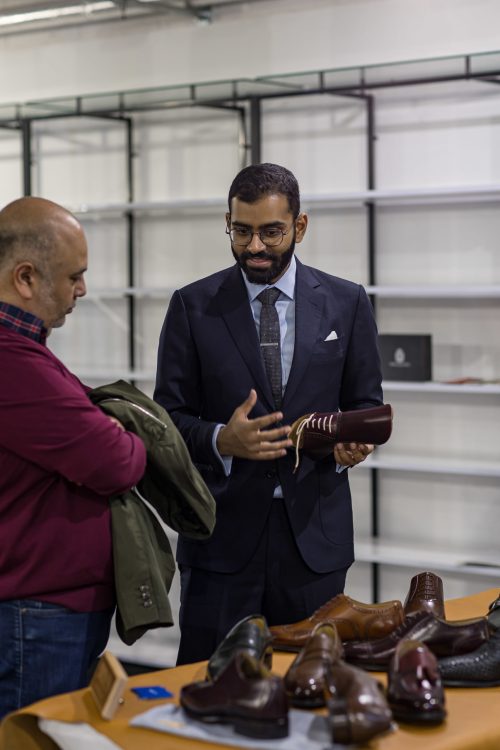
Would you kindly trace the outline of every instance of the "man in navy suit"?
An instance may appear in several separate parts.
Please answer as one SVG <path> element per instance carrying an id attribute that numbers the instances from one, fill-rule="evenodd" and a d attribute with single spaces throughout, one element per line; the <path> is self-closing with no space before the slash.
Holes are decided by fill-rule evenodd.
<path id="1" fill-rule="evenodd" d="M 295 457 L 288 436 L 292 422 L 306 413 L 358 409 L 382 404 L 381 374 L 376 327 L 370 302 L 363 287 L 304 265 L 294 255 L 295 246 L 305 235 L 308 219 L 300 209 L 299 187 L 292 172 L 273 163 L 246 167 L 235 177 L 228 195 L 227 231 L 236 265 L 177 290 L 171 300 L 160 338 L 155 399 L 168 410 L 185 440 L 192 456 L 217 502 L 216 527 L 211 539 L 202 541 L 179 538 L 177 555 L 181 576 L 181 592 L 179 664 L 208 659 L 234 623 L 253 613 L 263 614 L 270 625 L 300 621 L 344 588 L 346 573 L 354 558 L 352 511 L 347 469 L 365 459 L 374 446 L 361 444 L 336 445 L 330 457 L 317 462 L 302 456 L 298 470 L 294 471 Z M 275 307 L 278 314 L 281 357 L 282 399 L 278 411 L 260 349 L 259 338 L 262 304 L 256 296 L 269 286 L 280 291 Z"/>

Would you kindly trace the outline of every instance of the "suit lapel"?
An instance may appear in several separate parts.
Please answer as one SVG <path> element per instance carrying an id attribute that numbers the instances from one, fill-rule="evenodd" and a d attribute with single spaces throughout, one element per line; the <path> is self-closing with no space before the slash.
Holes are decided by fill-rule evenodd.
<path id="1" fill-rule="evenodd" d="M 253 377 L 256 387 L 258 387 L 265 397 L 271 410 L 274 410 L 273 399 L 270 384 L 264 369 L 255 323 L 249 303 L 247 291 L 238 266 L 234 266 L 220 288 L 216 298 L 217 305 L 235 345 L 239 351 Z"/>
<path id="2" fill-rule="evenodd" d="M 324 296 L 319 294 L 320 284 L 308 268 L 303 266 L 297 259 L 297 266 L 295 300 L 295 340 L 293 361 L 284 397 L 283 407 L 286 408 L 290 403 L 300 383 L 306 372 L 319 332 L 324 304 Z"/>

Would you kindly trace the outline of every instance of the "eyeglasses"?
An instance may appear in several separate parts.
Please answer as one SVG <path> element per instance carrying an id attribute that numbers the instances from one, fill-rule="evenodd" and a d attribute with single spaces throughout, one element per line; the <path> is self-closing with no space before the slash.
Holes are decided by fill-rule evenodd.
<path id="1" fill-rule="evenodd" d="M 258 231 L 254 231 L 245 227 L 236 227 L 232 228 L 226 227 L 225 231 L 230 237 L 233 245 L 247 247 L 251 242 L 254 234 L 258 235 L 261 242 L 268 247 L 275 247 L 282 244 L 284 236 L 288 234 L 292 228 L 284 230 L 279 227 L 271 227 Z"/>

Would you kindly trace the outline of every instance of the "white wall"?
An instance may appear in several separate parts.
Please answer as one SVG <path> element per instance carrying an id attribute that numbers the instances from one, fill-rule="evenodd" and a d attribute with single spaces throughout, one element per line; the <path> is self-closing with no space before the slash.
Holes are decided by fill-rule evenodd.
<path id="1" fill-rule="evenodd" d="M 68 95 L 262 75 L 489 51 L 500 49 L 500 6 L 496 0 L 329 0 L 277 0 L 237 6 L 220 13 L 210 25 L 183 19 L 130 21 L 0 38 L 0 103 Z"/>
<path id="2" fill-rule="evenodd" d="M 308 0 L 284 0 L 235 8 L 208 27 L 185 21 L 168 24 L 125 23 L 0 39 L 0 100 L 5 102 L 117 89 L 272 74 L 500 49 L 500 4 L 492 0 Z M 136 285 L 159 288 L 178 286 L 230 264 L 231 258 L 224 233 L 223 202 L 230 181 L 242 163 L 239 126 L 235 113 L 184 109 L 135 117 L 135 199 L 220 198 L 220 210 L 180 214 L 148 211 L 136 217 Z M 473 83 L 447 87 L 423 86 L 377 93 L 377 184 L 378 188 L 500 183 L 500 89 L 493 85 Z M 490 203 L 384 207 L 378 210 L 378 283 L 499 284 L 498 241 L 498 205 Z M 363 190 L 366 186 L 365 112 L 361 102 L 335 97 L 267 101 L 263 107 L 263 159 L 284 163 L 296 172 L 305 194 Z M 496 547 L 499 512 L 498 480 L 389 472 L 382 474 L 382 530 L 388 538 L 427 543 L 440 548 Z M 34 124 L 34 191 L 69 206 L 126 200 L 123 126 L 117 123 L 83 119 L 43 122 Z M 383 301 L 377 307 L 381 332 L 432 332 L 436 380 L 472 374 L 485 378 L 499 377 L 498 301 Z M 396 417 L 393 439 L 383 450 L 388 454 L 499 461 L 498 397 L 439 397 L 392 393 Z M 123 372 L 127 369 L 127 319 L 124 299 L 93 298 L 79 302 L 79 310 L 50 340 L 50 345 L 76 371 L 95 369 Z M 361 205 L 311 211 L 310 229 L 299 253 L 303 261 L 366 285 L 368 276 L 365 208 Z M 118 214 L 84 220 L 90 246 L 89 291 L 125 285 L 125 220 Z M 154 372 L 158 335 L 168 300 L 166 294 L 140 303 L 137 324 L 137 368 Z M 0 205 L 21 193 L 19 134 L 0 130 Z M 369 489 L 367 472 L 352 472 L 357 533 L 369 532 Z M 408 587 L 409 569 L 382 569 L 382 598 L 403 598 Z M 348 593 L 364 601 L 370 598 L 368 566 L 357 563 L 348 580 Z M 490 580 L 445 578 L 445 594 L 450 597 L 493 585 Z M 156 633 L 158 664 L 171 662 L 175 633 Z M 141 386 L 150 393 L 152 380 L 144 380 Z"/>

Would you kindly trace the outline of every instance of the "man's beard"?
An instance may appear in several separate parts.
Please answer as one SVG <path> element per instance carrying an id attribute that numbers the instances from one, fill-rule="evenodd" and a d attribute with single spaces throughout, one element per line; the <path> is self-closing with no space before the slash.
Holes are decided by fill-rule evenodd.
<path id="1" fill-rule="evenodd" d="M 262 251 L 258 253 L 252 253 L 247 251 L 237 254 L 232 246 L 231 248 L 234 258 L 245 274 L 249 282 L 257 284 L 267 284 L 271 283 L 279 277 L 288 266 L 294 253 L 295 245 L 295 236 L 291 245 L 285 252 L 280 255 L 276 255 L 268 250 Z M 271 260 L 271 265 L 266 269 L 250 268 L 246 266 L 246 261 L 251 258 Z"/>

